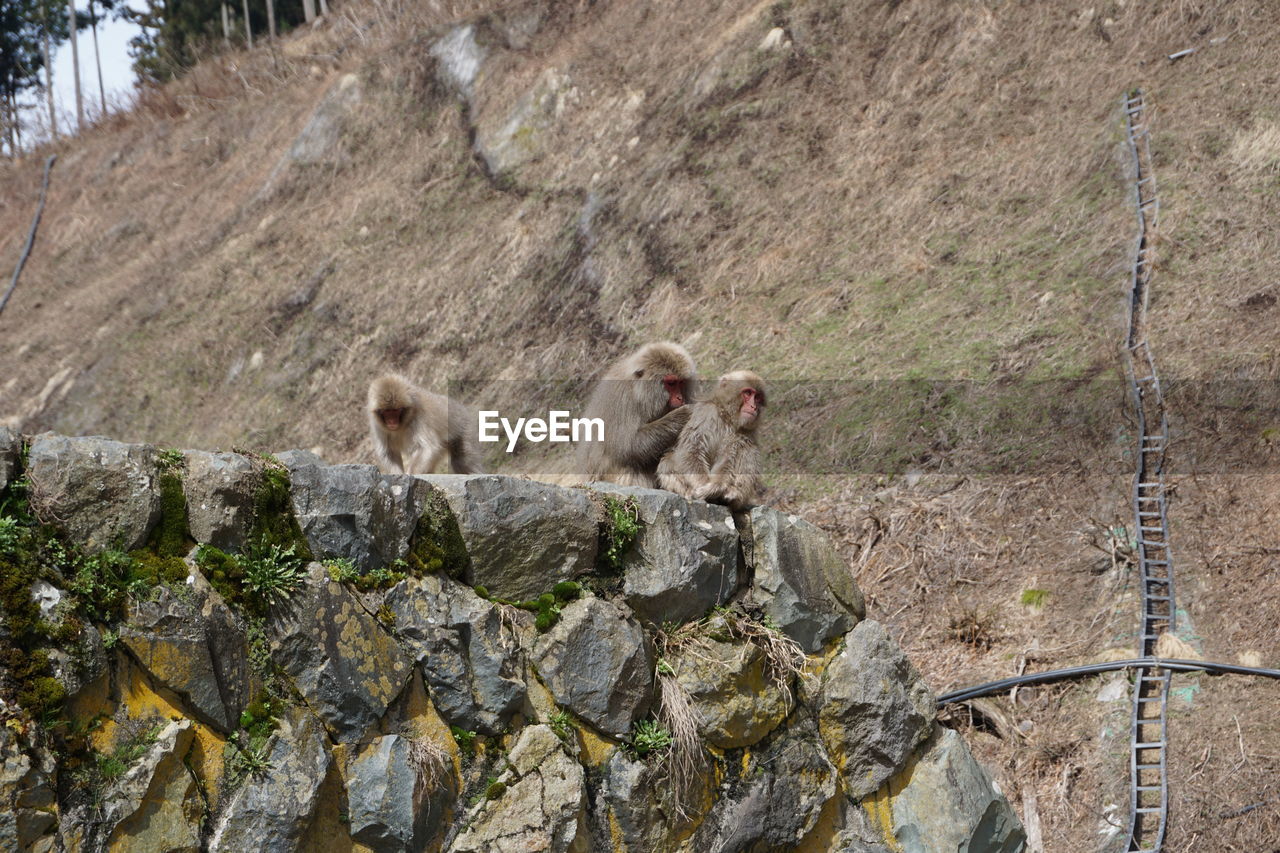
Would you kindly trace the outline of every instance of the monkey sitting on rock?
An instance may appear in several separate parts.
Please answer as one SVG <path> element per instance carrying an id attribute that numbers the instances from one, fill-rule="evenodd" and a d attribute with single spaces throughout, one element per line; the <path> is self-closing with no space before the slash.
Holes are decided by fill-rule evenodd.
<path id="1" fill-rule="evenodd" d="M 484 473 L 476 431 L 476 413 L 444 396 L 430 392 L 416 386 L 403 377 L 395 374 L 386 374 L 373 381 L 368 390 L 367 411 L 374 451 L 378 466 L 384 473 L 405 474 L 432 474 L 445 465 L 458 474 Z"/>
<path id="2" fill-rule="evenodd" d="M 663 456 L 656 470 L 660 487 L 690 498 L 726 504 L 733 510 L 739 510 L 756 502 L 762 489 L 760 454 L 755 434 L 767 401 L 762 379 L 751 371 L 739 370 L 721 376 L 710 399 L 691 404 L 689 417 L 674 447 Z"/>
<path id="3" fill-rule="evenodd" d="M 578 473 L 588 480 L 600 480 L 625 485 L 652 487 L 656 485 L 656 466 L 662 454 L 671 448 L 689 416 L 685 403 L 695 391 L 696 369 L 692 358 L 684 348 L 670 341 L 648 344 L 612 365 L 595 385 L 585 411 L 587 418 L 601 418 L 604 423 L 604 441 L 582 444 L 577 457 Z"/>

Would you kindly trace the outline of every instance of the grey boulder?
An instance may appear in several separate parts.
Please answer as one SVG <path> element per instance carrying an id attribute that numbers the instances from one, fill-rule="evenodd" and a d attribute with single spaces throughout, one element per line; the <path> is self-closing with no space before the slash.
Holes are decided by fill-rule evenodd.
<path id="1" fill-rule="evenodd" d="M 400 640 L 415 652 L 429 686 L 433 703 L 450 724 L 485 734 L 496 734 L 503 730 L 525 700 L 524 657 L 513 631 L 505 627 L 498 606 L 478 597 L 471 589 L 437 574 L 407 579 L 388 592 L 385 601 L 393 615 Z"/>
<path id="2" fill-rule="evenodd" d="M 38 516 L 53 521 L 87 553 L 94 554 L 112 548 L 128 551 L 142 546 L 161 515 L 156 450 L 148 445 L 130 445 L 98 437 L 72 438 L 46 433 L 35 437 L 31 442 L 27 470 L 31 485 L 32 506 Z"/>
<path id="3" fill-rule="evenodd" d="M 294 710 L 281 722 L 280 727 L 268 743 L 268 766 L 264 771 L 250 776 L 235 792 L 221 814 L 208 844 L 211 853 L 240 853 L 251 850 L 267 853 L 291 853 L 300 849 L 300 842 L 315 817 L 320 801 L 321 788 L 332 761 L 326 746 L 324 727 L 306 710 Z"/>
<path id="4" fill-rule="evenodd" d="M 184 484 L 189 530 L 197 542 L 210 544 L 224 551 L 239 551 L 244 547 L 253 519 L 255 496 L 262 482 L 262 474 L 248 457 L 232 453 L 218 453 L 188 450 L 184 454 L 187 469 Z"/>
<path id="5" fill-rule="evenodd" d="M 530 599 L 549 591 L 558 582 L 591 572 L 595 563 L 598 533 L 594 507 L 583 492 L 516 478 L 493 475 L 434 475 L 421 478 L 442 491 L 456 518 L 471 564 L 466 580 L 471 585 L 482 585 L 494 594 L 510 600 Z"/>
<path id="6" fill-rule="evenodd" d="M 745 564 L 751 575 L 751 600 L 763 610 L 764 616 L 811 654 L 820 651 L 826 642 L 847 632 L 865 615 L 864 599 L 845 560 L 841 557 L 825 533 L 798 517 L 781 513 L 769 507 L 757 507 L 739 516 Z"/>
<path id="7" fill-rule="evenodd" d="M 635 720 L 649 709 L 653 691 L 653 658 L 649 643 L 639 623 L 610 603 L 591 597 L 570 603 L 563 609 L 559 622 L 549 631 L 536 640 L 532 656 L 537 670 L 559 704 L 607 734 L 617 737 L 626 735 Z"/>
<path id="8" fill-rule="evenodd" d="M 845 636 L 845 647 L 824 669 L 816 694 L 804 698 L 817 717 L 819 728 L 828 753 L 839 767 L 847 795 L 859 800 L 875 791 L 906 764 L 916 747 L 926 739 L 934 727 L 936 701 L 900 648 L 892 641 L 879 623 L 865 620 Z"/>
<path id="9" fill-rule="evenodd" d="M 595 483 L 590 486 L 603 495 L 634 500 L 639 513 L 640 528 L 635 541 L 623 558 L 625 600 L 640 619 L 656 624 L 667 622 L 683 623 L 701 618 L 714 606 L 725 603 L 738 588 L 738 534 L 729 511 L 724 507 L 699 501 L 689 501 L 669 491 Z"/>
<path id="10" fill-rule="evenodd" d="M 365 572 L 387 565 L 407 556 L 424 500 L 431 488 L 407 475 L 383 475 L 370 465 L 344 465 L 328 466 L 302 464 L 290 469 L 291 495 L 295 515 L 312 551 L 318 556 L 338 557 L 351 560 L 360 571 Z"/>

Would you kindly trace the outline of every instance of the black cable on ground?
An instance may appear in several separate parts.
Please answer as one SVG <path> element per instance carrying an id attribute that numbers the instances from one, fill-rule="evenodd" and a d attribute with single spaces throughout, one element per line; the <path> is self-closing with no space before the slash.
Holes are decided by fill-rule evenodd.
<path id="1" fill-rule="evenodd" d="M 38 227 L 45 205 L 51 169 L 57 158 L 57 154 L 53 154 L 48 157 L 45 167 L 42 187 L 38 206 L 30 228 L 26 244 L 17 264 L 10 284 L 4 295 L 0 300 L 0 312 L 2 312 L 12 294 L 16 288 L 20 275 L 33 247 Z"/>
<path id="2" fill-rule="evenodd" d="M 1180 672 L 1204 671 L 1214 673 L 1249 675 L 1280 679 L 1280 670 L 1204 661 L 1153 658 L 1149 657 L 1112 662 L 1096 663 L 1039 673 L 1026 674 L 955 690 L 938 696 L 938 705 L 950 704 L 1002 692 L 1016 686 L 1046 683 L 1110 671 L 1143 667 L 1164 669 Z"/>

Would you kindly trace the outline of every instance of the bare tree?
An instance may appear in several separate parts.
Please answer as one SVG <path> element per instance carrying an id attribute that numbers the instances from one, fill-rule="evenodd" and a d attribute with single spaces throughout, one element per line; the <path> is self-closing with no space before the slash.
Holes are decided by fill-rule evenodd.
<path id="1" fill-rule="evenodd" d="M 75 0 L 67 0 L 69 28 L 69 35 L 72 53 L 75 101 L 76 101 L 77 130 L 82 130 L 84 121 L 84 109 L 81 85 L 78 52 L 77 23 L 77 15 L 75 7 Z"/>
<path id="2" fill-rule="evenodd" d="M 56 139 L 58 135 L 54 99 L 50 21 L 48 0 L 42 0 L 40 7 L 43 27 L 42 46 L 46 77 L 45 90 L 51 137 Z"/>
<path id="3" fill-rule="evenodd" d="M 253 46 L 253 41 L 249 8 L 249 4 L 248 0 L 243 0 L 244 20 L 244 24 L 246 37 L 246 41 L 248 49 L 252 50 Z"/>
<path id="4" fill-rule="evenodd" d="M 107 111 L 105 97 L 105 92 L 99 48 L 95 4 L 95 0 L 88 0 L 90 20 L 93 40 L 95 61 L 100 94 L 100 106 L 101 116 L 105 116 Z"/>
<path id="5" fill-rule="evenodd" d="M 222 28 L 224 37 L 224 47 L 229 48 L 231 36 L 230 9 L 227 2 L 222 2 L 220 5 Z"/>
<path id="6" fill-rule="evenodd" d="M 275 7 L 274 0 L 266 0 L 266 6 L 267 10 L 269 38 L 273 41 L 277 38 L 277 33 Z"/>
<path id="7" fill-rule="evenodd" d="M 316 16 L 316 7 L 315 0 L 303 0 L 304 19 L 307 24 L 313 22 Z"/>

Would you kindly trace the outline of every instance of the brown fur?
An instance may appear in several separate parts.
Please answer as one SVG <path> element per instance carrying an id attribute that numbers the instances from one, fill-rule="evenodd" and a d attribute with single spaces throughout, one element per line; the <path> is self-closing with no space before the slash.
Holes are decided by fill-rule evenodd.
<path id="1" fill-rule="evenodd" d="M 445 465 L 456 474 L 484 473 L 476 431 L 476 416 L 472 410 L 445 397 L 417 387 L 402 376 L 388 373 L 373 381 L 369 388 L 367 410 L 373 447 L 379 468 L 386 473 L 432 474 Z M 389 430 L 379 413 L 393 409 L 402 411 L 399 429 Z"/>
<path id="2" fill-rule="evenodd" d="M 688 417 L 688 404 L 672 409 L 662 378 L 672 374 L 684 380 L 684 400 L 689 401 L 695 392 L 696 370 L 693 360 L 685 349 L 671 342 L 650 343 L 612 365 L 595 385 L 584 416 L 603 418 L 605 425 L 605 441 L 583 444 L 577 456 L 579 473 L 588 480 L 601 480 L 620 484 L 652 487 L 656 485 L 656 467 L 661 455 L 672 446 Z"/>
<path id="3" fill-rule="evenodd" d="M 756 419 L 745 423 L 740 419 L 742 389 L 751 388 L 763 395 L 764 385 L 760 377 L 749 371 L 736 371 L 720 377 L 711 399 L 692 404 L 689 419 L 675 446 L 662 457 L 657 469 L 658 482 L 661 487 L 688 497 L 727 504 L 735 510 L 756 503 L 763 487 L 760 477 L 761 462 L 756 433 L 765 406 L 762 401 Z"/>

